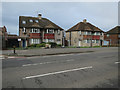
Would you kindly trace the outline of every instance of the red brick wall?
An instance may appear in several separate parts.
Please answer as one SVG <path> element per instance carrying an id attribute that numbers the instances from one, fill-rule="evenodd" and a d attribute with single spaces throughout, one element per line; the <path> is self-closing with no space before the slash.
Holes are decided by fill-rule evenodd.
<path id="1" fill-rule="evenodd" d="M 109 34 L 109 36 L 108 38 L 106 33 L 104 36 L 104 40 L 111 42 L 111 43 L 108 44 L 114 45 L 118 44 L 118 34 Z"/>
<path id="2" fill-rule="evenodd" d="M 30 33 L 29 35 L 31 36 L 28 38 L 41 38 L 41 34 L 39 33 Z"/>
<path id="3" fill-rule="evenodd" d="M 55 39 L 54 34 L 50 34 L 46 33 L 48 34 L 44 34 L 44 39 L 54 39 L 54 37 Z"/>
<path id="4" fill-rule="evenodd" d="M 100 39 L 100 36 L 98 35 L 94 35 L 93 34 L 92 39 Z M 91 35 L 84 35 L 83 38 L 86 39 L 91 39 Z"/>

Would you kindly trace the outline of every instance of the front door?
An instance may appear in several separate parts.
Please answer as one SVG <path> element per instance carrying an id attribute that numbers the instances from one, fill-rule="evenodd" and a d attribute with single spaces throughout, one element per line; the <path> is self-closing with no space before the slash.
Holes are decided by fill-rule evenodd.
<path id="1" fill-rule="evenodd" d="M 102 46 L 102 40 L 100 40 L 100 46 Z"/>
<path id="2" fill-rule="evenodd" d="M 81 46 L 81 41 L 79 39 L 79 46 Z"/>
<path id="3" fill-rule="evenodd" d="M 22 47 L 25 47 L 26 45 L 26 41 L 24 39 L 22 43 L 23 44 Z"/>

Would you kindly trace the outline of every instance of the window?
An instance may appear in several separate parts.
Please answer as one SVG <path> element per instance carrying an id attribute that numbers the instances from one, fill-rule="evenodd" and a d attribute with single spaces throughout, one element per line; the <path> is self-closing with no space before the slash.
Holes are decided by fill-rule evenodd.
<path id="1" fill-rule="evenodd" d="M 33 27 L 30 31 L 30 33 L 40 33 L 40 29 L 34 28 Z"/>
<path id="2" fill-rule="evenodd" d="M 87 35 L 91 35 L 91 32 L 87 32 Z"/>
<path id="3" fill-rule="evenodd" d="M 28 21 L 33 22 L 33 20 L 31 19 Z"/>
<path id="4" fill-rule="evenodd" d="M 95 40 L 92 40 L 92 43 L 95 43 Z"/>
<path id="5" fill-rule="evenodd" d="M 100 35 L 100 32 L 96 32 L 96 35 Z"/>
<path id="6" fill-rule="evenodd" d="M 87 40 L 84 40 L 84 43 L 87 43 Z"/>
<path id="7" fill-rule="evenodd" d="M 109 34 L 107 34 L 107 37 L 109 37 Z"/>
<path id="8" fill-rule="evenodd" d="M 57 39 L 57 41 L 61 41 L 61 39 Z"/>
<path id="9" fill-rule="evenodd" d="M 26 29 L 24 27 L 22 31 L 23 31 L 24 34 L 26 31 Z"/>
<path id="10" fill-rule="evenodd" d="M 48 29 L 44 32 L 47 33 L 54 33 L 54 29 Z"/>
<path id="11" fill-rule="evenodd" d="M 26 24 L 26 21 L 22 21 L 22 24 Z"/>
<path id="12" fill-rule="evenodd" d="M 101 35 L 103 35 L 103 32 L 101 32 Z"/>
<path id="13" fill-rule="evenodd" d="M 34 21 L 37 23 L 40 21 L 36 20 Z"/>
<path id="14" fill-rule="evenodd" d="M 118 38 L 120 38 L 120 34 L 119 33 Z"/>
<path id="15" fill-rule="evenodd" d="M 79 31 L 80 36 L 81 35 L 81 31 Z"/>
<path id="16" fill-rule="evenodd" d="M 40 39 L 31 39 L 30 42 L 32 44 L 39 44 L 40 43 Z"/>
<path id="17" fill-rule="evenodd" d="M 58 35 L 60 35 L 60 30 L 57 31 Z"/>
<path id="18" fill-rule="evenodd" d="M 84 35 L 87 35 L 87 31 L 86 32 L 85 30 Z"/>
<path id="19" fill-rule="evenodd" d="M 96 32 L 94 32 L 93 35 L 96 35 Z"/>
<path id="20" fill-rule="evenodd" d="M 90 43 L 91 40 L 90 41 L 88 38 L 87 43 Z"/>
<path id="21" fill-rule="evenodd" d="M 48 39 L 48 42 L 54 42 L 54 39 Z"/>
<path id="22" fill-rule="evenodd" d="M 96 40 L 96 43 L 99 43 L 99 40 Z"/>

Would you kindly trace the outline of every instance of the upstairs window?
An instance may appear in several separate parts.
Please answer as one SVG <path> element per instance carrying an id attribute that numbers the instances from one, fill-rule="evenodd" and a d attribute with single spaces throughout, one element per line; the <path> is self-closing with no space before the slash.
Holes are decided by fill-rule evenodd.
<path id="1" fill-rule="evenodd" d="M 30 18 L 29 22 L 33 22 L 32 18 L 31 20 Z"/>
<path id="2" fill-rule="evenodd" d="M 109 37 L 109 34 L 107 34 L 107 37 Z"/>
<path id="3" fill-rule="evenodd" d="M 100 32 L 96 32 L 96 35 L 100 35 Z"/>
<path id="4" fill-rule="evenodd" d="M 37 23 L 40 21 L 36 20 L 34 21 Z"/>
<path id="5" fill-rule="evenodd" d="M 40 29 L 32 28 L 30 31 L 30 33 L 40 33 Z"/>
<path id="6" fill-rule="evenodd" d="M 60 30 L 57 31 L 58 35 L 60 35 Z"/>
<path id="7" fill-rule="evenodd" d="M 120 34 L 118 34 L 118 38 L 120 38 Z"/>
<path id="8" fill-rule="evenodd" d="M 84 35 L 87 35 L 87 31 L 86 32 L 85 30 Z"/>
<path id="9" fill-rule="evenodd" d="M 23 33 L 26 33 L 26 29 L 24 28 L 22 29 Z"/>
<path id="10" fill-rule="evenodd" d="M 48 29 L 44 31 L 46 32 L 44 33 L 52 33 L 50 34 L 54 33 L 54 29 Z"/>
<path id="11" fill-rule="evenodd" d="M 22 24 L 26 24 L 26 21 L 22 21 Z"/>
<path id="12" fill-rule="evenodd" d="M 87 32 L 87 35 L 91 35 L 91 32 Z"/>

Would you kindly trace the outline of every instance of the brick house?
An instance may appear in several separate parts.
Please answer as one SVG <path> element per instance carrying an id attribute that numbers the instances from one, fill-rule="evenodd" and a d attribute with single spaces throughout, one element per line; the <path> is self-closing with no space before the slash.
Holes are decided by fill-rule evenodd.
<path id="1" fill-rule="evenodd" d="M 117 46 L 120 42 L 120 26 L 117 26 L 108 31 L 104 34 L 104 40 L 107 41 L 108 41 L 108 45 L 112 45 Z"/>
<path id="2" fill-rule="evenodd" d="M 0 44 L 1 42 L 0 46 L 1 44 L 0 49 L 6 49 L 7 45 L 7 30 L 5 26 L 1 27 L 0 28 Z"/>
<path id="3" fill-rule="evenodd" d="M 79 47 L 84 46 L 102 46 L 104 38 L 104 32 L 102 30 L 97 27 L 93 25 L 86 21 L 88 20 L 84 19 L 83 22 L 80 22 L 72 27 L 66 31 L 66 40 L 68 41 L 68 45 L 71 46 L 75 46 Z"/>
<path id="4" fill-rule="evenodd" d="M 43 42 L 56 42 L 57 44 L 61 44 L 62 46 L 63 42 L 64 30 L 60 27 L 46 18 L 42 18 L 41 14 L 38 14 L 38 17 L 21 16 L 19 16 L 19 35 L 21 38 L 22 39 L 21 44 L 22 47 L 25 47 L 32 44 L 39 44 Z"/>
<path id="5" fill-rule="evenodd" d="M 7 37 L 7 48 L 13 48 L 13 46 L 18 47 L 19 47 L 20 42 L 17 40 L 21 38 L 15 34 L 8 34 Z"/>

